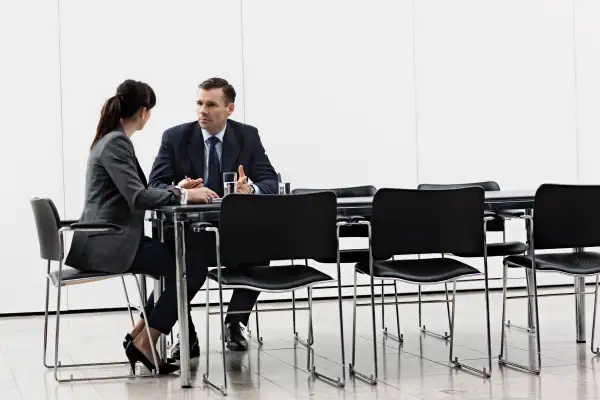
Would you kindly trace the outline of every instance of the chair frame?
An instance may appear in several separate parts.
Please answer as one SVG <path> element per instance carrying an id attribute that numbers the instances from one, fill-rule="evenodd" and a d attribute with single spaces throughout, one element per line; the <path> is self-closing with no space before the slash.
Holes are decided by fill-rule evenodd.
<path id="1" fill-rule="evenodd" d="M 74 378 L 72 374 L 68 379 L 59 378 L 59 370 L 63 368 L 73 368 L 93 366 L 100 366 L 123 365 L 130 364 L 126 361 L 99 362 L 62 364 L 59 359 L 61 297 L 62 287 L 110 279 L 120 277 L 123 287 L 127 306 L 132 324 L 135 325 L 132 311 L 132 307 L 140 310 L 147 321 L 147 317 L 143 307 L 137 307 L 129 301 L 129 297 L 125 283 L 124 276 L 131 275 L 135 279 L 140 297 L 140 303 L 143 304 L 142 289 L 140 283 L 133 273 L 109 274 L 102 276 L 76 279 L 62 280 L 65 250 L 65 242 L 64 237 L 66 232 L 89 232 L 93 233 L 110 232 L 113 228 L 102 226 L 92 226 L 95 224 L 86 224 L 86 226 L 76 226 L 78 221 L 68 220 L 60 220 L 55 206 L 50 198 L 34 198 L 31 202 L 38 201 L 46 202 L 53 211 L 53 218 L 55 222 L 56 235 L 57 255 L 46 256 L 42 251 L 41 257 L 47 262 L 46 273 L 46 286 L 44 320 L 43 347 L 43 365 L 49 369 L 53 369 L 55 380 L 60 383 L 66 382 L 87 381 L 127 378 L 133 375 L 109 376 L 82 378 Z M 54 344 L 54 364 L 49 364 L 47 359 L 50 292 L 50 285 L 51 281 L 57 290 L 56 305 L 56 322 Z M 57 262 L 56 281 L 53 280 L 51 271 L 52 261 Z M 154 346 L 152 346 L 154 362 L 158 365 Z M 138 375 L 141 376 L 156 376 L 156 371 L 152 371 L 152 375 Z M 39 223 L 36 217 L 36 224 L 39 230 Z M 147 325 L 146 330 L 150 336 L 149 328 Z"/>
<path id="2" fill-rule="evenodd" d="M 418 285 L 418 290 L 417 295 L 419 300 L 418 305 L 418 324 L 423 334 L 438 338 L 447 341 L 452 337 L 447 331 L 442 334 L 427 329 L 422 319 L 422 290 L 421 285 Z M 459 184 L 424 184 L 427 185 L 443 187 L 480 186 L 486 191 L 495 191 L 500 189 L 499 184 L 495 181 L 481 181 L 483 182 L 478 182 Z M 494 213 L 495 217 L 502 219 L 505 224 L 507 220 L 515 219 L 515 215 L 509 212 Z M 507 326 L 526 331 L 533 332 L 532 327 L 528 328 L 513 324 L 512 325 L 509 319 L 506 324 Z M 450 331 L 452 325 L 451 320 L 452 318 L 449 301 L 447 304 L 447 314 L 449 329 Z M 502 236 L 502 243 L 506 243 L 506 227 L 503 225 Z M 444 285 L 446 300 L 448 301 L 448 286 L 446 282 Z M 463 281 L 478 281 L 482 279 L 476 278 L 474 279 L 468 279 Z M 490 278 L 487 280 L 501 280 L 504 278 Z M 488 186 L 494 187 L 494 189 L 485 189 L 486 184 Z M 383 306 L 382 309 L 382 320 L 384 316 Z M 383 280 L 382 282 L 382 294 L 383 292 Z M 509 279 L 520 279 L 518 278 L 506 278 Z M 486 234 L 488 232 L 486 226 Z M 385 327 L 383 331 L 387 331 Z"/>
<path id="3" fill-rule="evenodd" d="M 371 293 L 370 294 L 371 299 L 369 303 L 357 304 L 356 298 L 357 276 L 356 267 L 354 271 L 353 327 L 352 344 L 352 361 L 349 365 L 349 372 L 350 376 L 355 376 L 368 383 L 373 385 L 377 384 L 378 378 L 377 336 L 376 334 L 375 301 L 374 280 L 379 279 L 383 280 L 386 279 L 395 281 L 399 279 L 383 278 L 376 278 L 373 273 L 372 232 L 371 222 L 367 221 L 361 221 L 360 223 L 368 225 L 369 237 L 369 264 Z M 447 286 L 447 282 L 453 282 L 453 293 L 452 300 L 433 300 L 423 301 L 420 299 L 416 301 L 408 301 L 398 302 L 397 299 L 393 302 L 389 303 L 384 302 L 383 295 L 381 303 L 382 308 L 386 305 L 395 305 L 398 317 L 398 305 L 407 304 L 434 303 L 452 303 L 452 317 L 450 323 L 450 341 L 449 360 L 452 366 L 458 369 L 463 369 L 480 375 L 485 378 L 491 377 L 492 364 L 491 345 L 489 292 L 488 277 L 487 244 L 485 235 L 487 224 L 494 217 L 484 217 L 483 221 L 484 237 L 484 270 L 485 294 L 488 359 L 487 366 L 479 369 L 466 364 L 459 361 L 458 357 L 454 356 L 454 327 L 456 284 L 459 279 L 454 279 L 443 282 L 436 282 L 430 284 L 438 284 L 443 283 Z M 356 309 L 361 306 L 370 306 L 372 315 L 373 363 L 374 369 L 372 374 L 367 375 L 356 370 Z M 397 322 L 399 339 L 403 339 L 400 332 L 399 316 Z"/>
<path id="4" fill-rule="evenodd" d="M 199 229 L 215 233 L 215 246 L 217 262 L 217 283 L 219 290 L 219 311 L 210 312 L 210 278 L 207 279 L 205 288 L 206 302 L 206 371 L 203 375 L 203 383 L 219 391 L 226 397 L 228 388 L 227 377 L 225 343 L 223 299 L 222 290 L 227 289 L 233 289 L 242 287 L 235 285 L 224 285 L 221 281 L 221 271 L 222 267 L 220 251 L 220 234 L 219 229 L 211 226 L 204 226 Z M 339 387 L 344 387 L 346 383 L 343 315 L 341 289 L 341 273 L 339 240 L 341 226 L 353 224 L 351 221 L 337 222 L 337 278 L 339 319 L 340 329 L 341 375 L 334 379 L 317 371 L 315 365 L 315 355 L 313 347 L 314 337 L 312 315 L 312 287 L 320 283 L 306 285 L 302 287 L 277 291 L 245 286 L 242 288 L 257 290 L 264 292 L 293 292 L 306 286 L 308 293 L 308 307 L 289 307 L 263 310 L 259 310 L 257 306 L 252 310 L 244 310 L 227 313 L 232 314 L 255 313 L 257 317 L 257 328 L 258 326 L 258 313 L 262 312 L 307 310 L 309 314 L 307 349 L 307 372 L 312 376 Z M 221 352 L 223 368 L 223 385 L 220 386 L 210 380 L 210 315 L 220 315 L 221 341 Z M 257 333 L 262 342 L 258 329 Z M 330 283 L 337 280 L 326 281 Z"/>
<path id="5" fill-rule="evenodd" d="M 538 294 L 537 285 L 537 273 L 535 257 L 535 247 L 533 238 L 534 226 L 534 215 L 526 214 L 518 217 L 525 220 L 529 227 L 528 232 L 528 252 L 531 256 L 531 260 L 532 265 L 530 270 L 526 269 L 526 272 L 531 271 L 530 275 L 531 277 L 527 282 L 527 288 L 528 294 L 524 295 L 507 296 L 507 277 L 509 264 L 521 268 L 521 266 L 505 261 L 503 264 L 503 289 L 502 312 L 501 344 L 498 362 L 501 365 L 529 372 L 535 375 L 539 375 L 541 371 L 541 342 L 539 324 L 539 309 L 538 298 L 542 297 L 579 295 L 581 293 L 550 293 L 542 295 Z M 529 306 L 533 296 L 533 307 L 528 307 L 529 315 L 529 319 L 533 321 L 535 325 L 529 331 L 535 334 L 535 340 L 537 365 L 529 366 L 510 361 L 504 356 L 506 335 L 505 332 L 505 326 L 511 327 L 510 323 L 505 323 L 506 305 L 506 300 L 527 298 Z M 595 356 L 600 356 L 600 348 L 595 347 L 595 335 L 599 281 L 600 274 L 569 274 L 558 271 L 549 270 L 540 272 L 559 273 L 578 277 L 595 276 L 596 280 L 594 294 L 594 304 L 590 350 Z M 574 248 L 574 252 L 583 251 L 583 248 Z M 591 294 L 591 292 L 586 292 L 582 294 Z"/>

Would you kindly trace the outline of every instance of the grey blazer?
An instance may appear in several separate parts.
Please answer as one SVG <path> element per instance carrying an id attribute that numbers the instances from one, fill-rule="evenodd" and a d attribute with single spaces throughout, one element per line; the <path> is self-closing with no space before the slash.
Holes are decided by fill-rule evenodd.
<path id="1" fill-rule="evenodd" d="M 80 270 L 122 273 L 129 269 L 134 259 L 144 232 L 144 220 L 145 210 L 156 208 L 165 205 L 177 204 L 180 200 L 180 191 L 172 186 L 162 189 L 148 188 L 146 178 L 137 160 L 132 141 L 120 128 L 103 136 L 96 144 L 89 154 L 86 174 L 85 203 L 80 222 L 106 222 L 118 225 L 121 229 L 116 233 L 92 233 L 78 232 L 74 234 L 71 248 L 66 260 L 66 264 Z"/>

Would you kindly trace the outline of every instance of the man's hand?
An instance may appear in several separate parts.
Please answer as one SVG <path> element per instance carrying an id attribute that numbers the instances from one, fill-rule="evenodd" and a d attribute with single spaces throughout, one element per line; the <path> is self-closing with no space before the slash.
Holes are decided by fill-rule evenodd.
<path id="1" fill-rule="evenodd" d="M 246 176 L 242 165 L 240 165 L 238 169 L 238 173 L 237 192 L 240 193 L 244 194 L 248 194 L 252 193 L 252 188 L 248 183 L 248 179 Z"/>
<path id="2" fill-rule="evenodd" d="M 219 197 L 215 192 L 208 188 L 204 187 L 197 188 L 187 189 L 187 193 L 188 197 L 187 199 L 188 203 L 196 203 L 205 204 L 212 203 L 214 199 Z"/>
<path id="3" fill-rule="evenodd" d="M 186 189 L 200 188 L 203 187 L 203 180 L 202 178 L 192 179 L 188 177 L 187 177 L 182 180 L 181 180 L 177 186 Z"/>

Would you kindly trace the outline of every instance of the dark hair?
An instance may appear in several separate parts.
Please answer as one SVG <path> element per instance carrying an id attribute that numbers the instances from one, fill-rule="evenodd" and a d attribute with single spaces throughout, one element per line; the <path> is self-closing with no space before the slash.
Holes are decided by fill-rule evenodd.
<path id="1" fill-rule="evenodd" d="M 213 78 L 208 79 L 203 82 L 199 85 L 199 89 L 209 90 L 211 89 L 215 89 L 222 88 L 227 104 L 235 102 L 236 92 L 232 85 L 229 84 L 228 81 L 222 78 L 213 77 Z"/>
<path id="2" fill-rule="evenodd" d="M 106 134 L 118 128 L 121 118 L 127 118 L 131 117 L 141 108 L 152 109 L 156 103 L 156 97 L 152 88 L 147 84 L 143 82 L 131 80 L 126 80 L 118 86 L 115 95 L 106 101 L 101 111 L 101 115 L 98 123 L 95 136 L 90 149 Z"/>

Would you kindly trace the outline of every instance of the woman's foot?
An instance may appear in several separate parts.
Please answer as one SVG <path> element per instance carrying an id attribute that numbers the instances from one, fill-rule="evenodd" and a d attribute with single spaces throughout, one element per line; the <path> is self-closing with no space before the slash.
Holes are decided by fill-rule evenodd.
<path id="1" fill-rule="evenodd" d="M 127 333 L 122 343 L 124 349 L 126 349 L 129 344 L 134 341 L 134 337 L 129 333 Z M 171 364 L 176 362 L 177 360 L 173 358 L 168 357 L 166 361 L 167 364 Z"/>
<path id="2" fill-rule="evenodd" d="M 166 364 L 159 361 L 159 365 L 157 369 L 155 366 L 153 357 L 149 359 L 144 353 L 143 350 L 137 348 L 135 342 L 130 342 L 125 351 L 130 363 L 132 372 L 135 376 L 135 366 L 136 362 L 140 362 L 149 370 L 159 375 L 164 375 L 172 373 L 177 371 L 181 368 L 177 365 L 173 364 Z"/>

